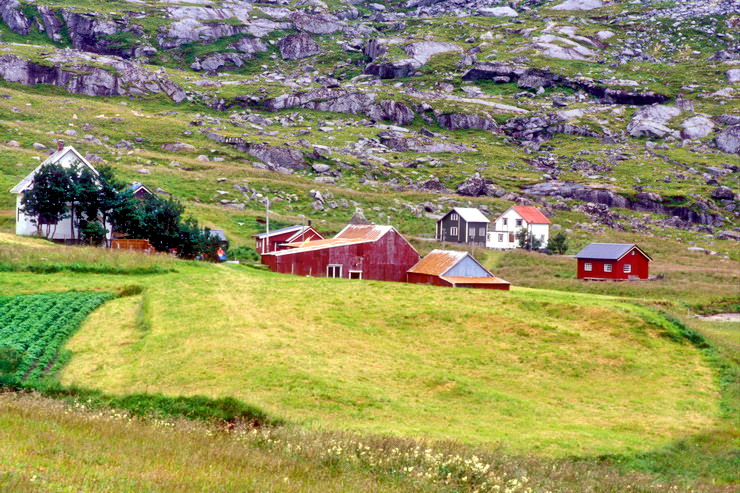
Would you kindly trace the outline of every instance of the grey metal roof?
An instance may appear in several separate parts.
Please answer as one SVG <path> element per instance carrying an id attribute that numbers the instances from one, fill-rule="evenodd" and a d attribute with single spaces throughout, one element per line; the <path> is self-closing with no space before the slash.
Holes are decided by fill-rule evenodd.
<path id="1" fill-rule="evenodd" d="M 636 248 L 647 257 L 651 258 L 636 246 L 636 244 L 624 244 L 602 243 L 591 243 L 591 244 L 582 249 L 576 256 L 576 258 L 603 260 L 618 260 L 634 248 Z"/>
<path id="2" fill-rule="evenodd" d="M 269 235 L 270 236 L 286 233 L 294 231 L 300 231 L 303 227 L 307 228 L 309 226 L 296 225 L 282 228 L 274 230 L 270 230 Z M 259 238 L 264 238 L 268 236 L 267 232 L 259 234 L 253 236 Z"/>

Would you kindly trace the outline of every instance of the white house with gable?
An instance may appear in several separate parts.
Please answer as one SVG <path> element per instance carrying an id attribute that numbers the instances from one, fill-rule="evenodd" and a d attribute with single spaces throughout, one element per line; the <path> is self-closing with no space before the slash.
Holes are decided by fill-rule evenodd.
<path id="1" fill-rule="evenodd" d="M 26 192 L 32 188 L 34 177 L 41 167 L 49 163 L 57 163 L 68 169 L 75 165 L 88 167 L 96 176 L 99 172 L 72 146 L 62 147 L 64 142 L 60 141 L 56 152 L 47 159 L 19 183 L 11 189 L 11 193 L 17 194 L 16 203 L 16 235 L 29 236 L 37 234 L 37 217 L 26 215 L 22 210 L 22 200 Z M 73 235 L 72 222 L 73 218 L 69 217 L 62 220 L 52 227 L 49 239 L 60 241 L 76 241 L 76 228 Z M 110 241 L 111 233 L 111 226 L 106 224 L 107 232 L 106 239 Z"/>
<path id="2" fill-rule="evenodd" d="M 516 235 L 520 230 L 525 229 L 535 238 L 541 241 L 541 248 L 546 248 L 549 238 L 549 230 L 551 222 L 540 210 L 532 206 L 512 206 L 496 218 L 492 225 L 492 229 L 488 231 L 486 239 L 486 247 L 493 249 L 510 249 L 517 248 L 519 245 Z"/>

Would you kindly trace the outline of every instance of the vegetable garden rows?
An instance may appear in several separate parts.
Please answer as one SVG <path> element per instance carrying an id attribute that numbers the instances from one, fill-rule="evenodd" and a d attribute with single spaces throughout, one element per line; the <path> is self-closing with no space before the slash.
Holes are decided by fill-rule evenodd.
<path id="1" fill-rule="evenodd" d="M 60 348 L 78 327 L 87 315 L 104 302 L 113 297 L 113 294 L 92 292 L 69 292 L 11 296 L 0 296 L 0 347 L 6 346 L 20 354 L 20 361 L 14 376 L 22 380 L 35 380 L 47 374 L 52 374 L 64 363 L 64 358 L 58 358 Z"/>

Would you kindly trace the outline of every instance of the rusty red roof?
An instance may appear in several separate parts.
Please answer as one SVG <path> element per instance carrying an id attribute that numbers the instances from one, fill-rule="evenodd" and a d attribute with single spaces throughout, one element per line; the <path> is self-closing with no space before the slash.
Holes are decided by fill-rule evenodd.
<path id="1" fill-rule="evenodd" d="M 540 210 L 533 206 L 514 206 L 512 207 L 527 223 L 534 224 L 551 224 L 551 222 Z"/>
<path id="2" fill-rule="evenodd" d="M 437 276 L 441 276 L 464 258 L 469 255 L 467 252 L 461 251 L 437 250 L 435 249 L 421 260 L 407 272 Z"/>
<path id="3" fill-rule="evenodd" d="M 440 278 L 451 283 L 454 285 L 461 284 L 501 284 L 510 285 L 509 282 L 494 276 L 488 277 L 467 277 L 447 276 L 443 276 Z"/>
<path id="4" fill-rule="evenodd" d="M 377 241 L 387 233 L 396 229 L 391 226 L 371 225 L 348 225 L 337 234 L 334 238 L 302 242 L 287 243 L 282 246 L 292 247 L 287 250 L 266 253 L 265 255 L 288 255 L 300 252 L 311 251 L 320 249 L 364 243 L 368 243 Z"/>

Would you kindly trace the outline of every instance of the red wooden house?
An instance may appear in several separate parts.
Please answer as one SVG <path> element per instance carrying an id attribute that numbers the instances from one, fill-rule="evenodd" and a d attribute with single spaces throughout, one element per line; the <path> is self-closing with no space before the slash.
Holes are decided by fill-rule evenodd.
<path id="1" fill-rule="evenodd" d="M 408 271 L 407 276 L 407 283 L 426 284 L 439 286 L 506 290 L 510 290 L 510 283 L 496 277 L 468 253 L 459 251 L 434 250 Z"/>
<path id="2" fill-rule="evenodd" d="M 417 251 L 391 226 L 367 225 L 357 225 L 349 224 L 333 238 L 285 245 L 288 249 L 266 253 L 262 257 L 262 262 L 275 272 L 307 276 L 391 281 L 402 282 L 406 280 L 406 271 L 419 261 L 420 257 Z"/>
<path id="3" fill-rule="evenodd" d="M 624 244 L 592 243 L 580 251 L 576 256 L 578 262 L 577 273 L 577 279 L 596 280 L 626 280 L 649 279 L 649 262 L 653 259 L 634 244 Z"/>
<path id="4" fill-rule="evenodd" d="M 260 253 L 265 253 L 289 249 L 288 244 L 307 241 L 324 240 L 323 236 L 310 226 L 296 225 L 271 231 L 269 233 L 264 233 L 253 236 L 256 242 L 256 251 Z"/>

